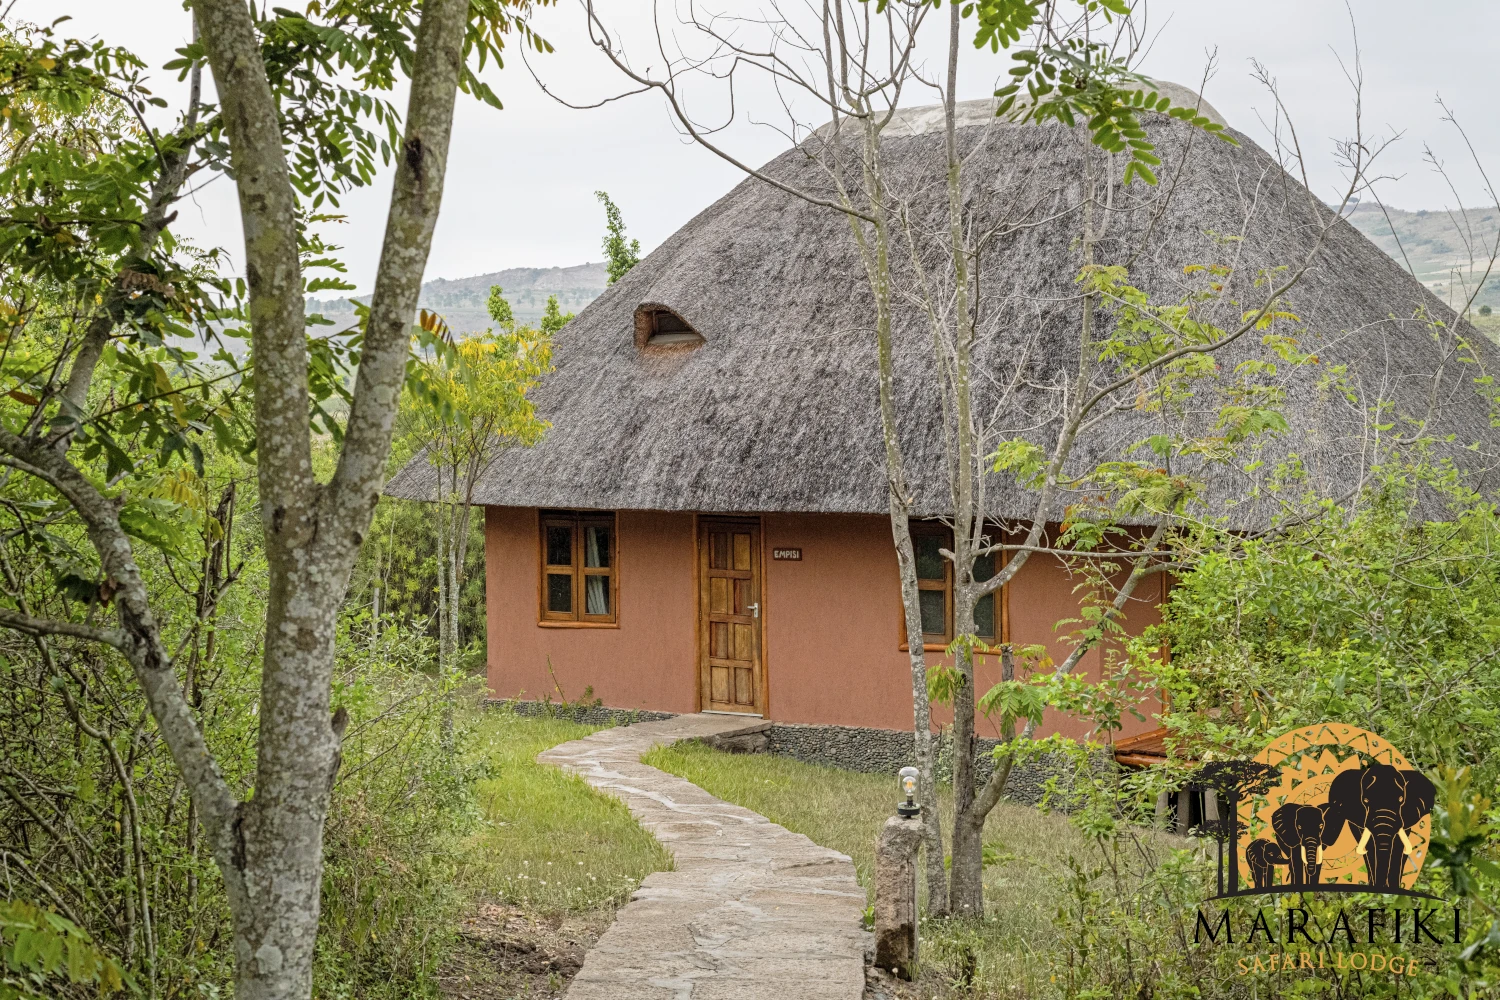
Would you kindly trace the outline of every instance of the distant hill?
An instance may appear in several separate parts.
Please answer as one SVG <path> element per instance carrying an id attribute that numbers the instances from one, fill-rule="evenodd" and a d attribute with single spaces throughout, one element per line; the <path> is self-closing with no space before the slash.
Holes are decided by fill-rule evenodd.
<path id="1" fill-rule="evenodd" d="M 1467 210 L 1467 218 L 1441 210 L 1410 211 L 1388 207 L 1384 212 L 1372 202 L 1363 202 L 1347 213 L 1347 220 L 1406 269 L 1407 265 L 1442 300 L 1458 307 L 1482 272 L 1500 226 L 1500 213 L 1493 208 Z M 607 264 L 600 262 L 566 267 L 509 269 L 460 279 L 435 279 L 423 284 L 419 306 L 441 313 L 454 331 L 461 333 L 481 331 L 492 325 L 485 307 L 491 285 L 501 285 L 519 323 L 537 323 L 550 295 L 556 295 L 562 310 L 577 313 L 607 288 Z M 354 310 L 349 300 L 308 298 L 307 312 L 320 312 L 336 322 Z M 1500 314 L 1500 271 L 1499 267 L 1477 299 L 1474 306 L 1489 305 Z M 1463 227 L 1474 250 L 1473 267 L 1459 227 Z"/>
<path id="2" fill-rule="evenodd" d="M 516 268 L 460 279 L 435 279 L 424 284 L 419 300 L 419 307 L 440 313 L 456 333 L 482 331 L 492 325 L 486 309 L 490 286 L 500 284 L 518 322 L 535 323 L 542 314 L 549 296 L 556 295 L 563 311 L 576 313 L 604 291 L 607 285 L 607 266 L 603 262 L 564 267 L 540 268 Z M 352 314 L 354 308 L 348 298 L 328 299 L 309 298 L 306 311 L 321 313 L 338 323 L 342 314 Z"/>
<path id="3" fill-rule="evenodd" d="M 1456 307 L 1461 305 L 1483 274 L 1500 228 L 1500 212 L 1494 208 L 1468 209 L 1463 213 L 1432 210 L 1407 211 L 1388 207 L 1384 213 L 1376 204 L 1365 202 L 1355 207 L 1347 219 L 1405 269 L 1409 265 L 1413 273 L 1442 300 Z M 1496 268 L 1474 304 L 1500 308 L 1500 267 Z M 1473 261 L 1465 239 L 1473 248 Z"/>

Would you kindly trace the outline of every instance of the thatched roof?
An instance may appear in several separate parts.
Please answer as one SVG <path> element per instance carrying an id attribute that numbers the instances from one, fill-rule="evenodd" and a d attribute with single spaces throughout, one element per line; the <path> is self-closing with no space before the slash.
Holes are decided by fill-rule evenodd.
<path id="1" fill-rule="evenodd" d="M 554 371 L 534 397 L 553 428 L 536 447 L 501 453 L 477 487 L 477 502 L 496 505 L 735 512 L 884 512 L 888 509 L 878 411 L 872 297 L 846 218 L 749 178 L 674 234 L 557 335 Z M 1486 405 L 1472 392 L 1473 367 L 1454 362 L 1451 342 L 1413 314 L 1453 321 L 1452 313 L 1352 226 L 1339 221 L 1317 263 L 1289 299 L 1322 363 L 1286 375 L 1289 432 L 1266 450 L 1261 470 L 1205 469 L 1222 497 L 1244 496 L 1282 455 L 1299 455 L 1316 490 L 1335 495 L 1356 480 L 1371 458 L 1365 408 L 1378 397 L 1391 405 L 1385 419 L 1428 418 L 1428 433 L 1454 435 L 1458 445 L 1495 440 Z M 1165 304 L 1203 285 L 1203 276 L 1183 273 L 1188 264 L 1234 263 L 1231 289 L 1240 305 L 1259 301 L 1250 283 L 1258 270 L 1299 263 L 1330 214 L 1270 156 L 1238 131 L 1234 147 L 1159 114 L 1147 124 L 1164 162 L 1158 188 L 1113 186 L 1110 225 L 1099 250 L 1101 263 L 1130 263 L 1131 281 Z M 1079 229 L 1076 213 L 991 240 L 980 256 L 979 364 L 983 410 L 996 413 L 996 426 L 1045 438 L 1053 397 L 1038 387 L 1077 364 Z M 970 221 L 980 231 L 1006 218 L 1042 220 L 1079 203 L 1087 136 L 1080 129 L 999 123 L 976 101 L 962 113 Z M 931 338 L 921 310 L 902 303 L 893 321 L 902 444 L 921 514 L 948 508 L 939 402 L 932 388 Z M 889 187 L 906 202 L 917 229 L 945 226 L 941 116 L 918 108 L 904 114 L 883 140 Z M 638 311 L 645 303 L 667 307 L 704 338 L 685 350 L 642 347 Z M 1080 444 L 1079 463 L 1112 456 L 1152 431 L 1152 418 L 1126 414 Z M 803 188 L 829 193 L 827 175 L 807 153 L 824 140 L 816 135 L 767 164 L 766 173 Z M 391 480 L 389 496 L 430 498 L 434 471 L 420 456 Z M 992 507 L 999 516 L 1025 517 L 1032 501 L 1007 477 L 993 479 Z M 1356 405 L 1320 382 L 1339 363 L 1364 397 Z M 1219 362 L 1225 371 L 1261 346 L 1254 335 Z M 1491 369 L 1500 359 L 1492 345 L 1464 325 Z M 1011 379 L 1019 360 L 1024 379 L 1002 404 L 999 383 Z M 897 261 L 903 283 L 912 285 L 910 261 Z"/>

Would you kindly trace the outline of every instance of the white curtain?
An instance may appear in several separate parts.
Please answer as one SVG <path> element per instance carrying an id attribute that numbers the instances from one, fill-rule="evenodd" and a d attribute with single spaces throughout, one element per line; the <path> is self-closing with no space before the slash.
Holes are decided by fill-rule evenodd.
<path id="1" fill-rule="evenodd" d="M 609 615 L 609 577 L 604 575 L 586 575 L 586 602 L 585 613 L 591 615 Z M 607 565 L 608 537 L 606 529 L 595 527 L 587 527 L 585 531 L 585 567 L 601 567 Z M 601 548 L 606 558 L 601 560 Z"/>
<path id="2" fill-rule="evenodd" d="M 604 615 L 609 613 L 608 592 L 608 577 L 599 575 L 591 575 L 587 577 L 586 594 L 586 613 L 592 615 Z"/>

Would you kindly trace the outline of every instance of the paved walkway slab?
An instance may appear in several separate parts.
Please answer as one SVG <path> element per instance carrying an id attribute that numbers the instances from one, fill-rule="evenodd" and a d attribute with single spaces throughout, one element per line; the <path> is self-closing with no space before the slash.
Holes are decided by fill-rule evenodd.
<path id="1" fill-rule="evenodd" d="M 571 1000 L 857 1000 L 863 994 L 865 939 L 861 918 L 866 899 L 849 858 L 793 833 L 744 808 L 720 801 L 690 782 L 640 763 L 640 757 L 652 747 L 690 738 L 729 734 L 746 730 L 746 719 L 720 715 L 693 715 L 605 730 L 541 753 L 537 760 L 563 768 L 625 801 L 640 823 L 673 853 L 677 870 L 650 874 L 588 956 L 565 996 Z"/>

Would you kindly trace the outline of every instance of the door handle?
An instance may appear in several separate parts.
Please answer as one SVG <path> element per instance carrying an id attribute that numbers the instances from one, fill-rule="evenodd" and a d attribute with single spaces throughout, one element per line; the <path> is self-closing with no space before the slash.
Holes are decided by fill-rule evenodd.
<path id="1" fill-rule="evenodd" d="M 756 602 L 747 606 L 754 618 L 759 618 L 760 606 L 759 602 Z"/>

